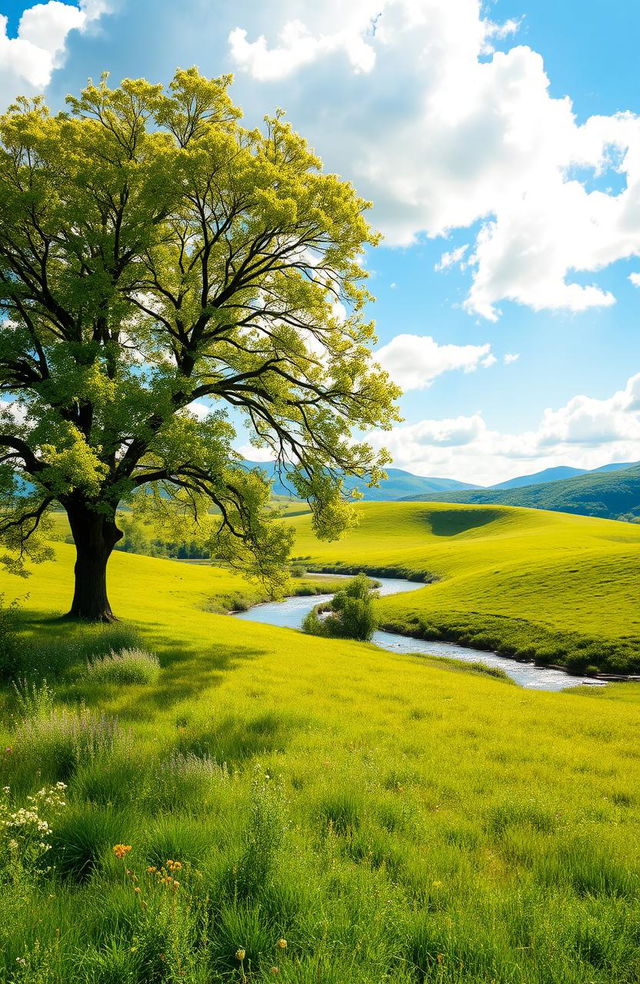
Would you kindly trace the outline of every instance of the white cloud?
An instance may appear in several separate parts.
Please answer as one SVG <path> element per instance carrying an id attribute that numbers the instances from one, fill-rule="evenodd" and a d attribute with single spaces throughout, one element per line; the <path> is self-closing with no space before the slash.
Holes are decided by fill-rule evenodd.
<path id="1" fill-rule="evenodd" d="M 109 8 L 107 0 L 81 0 L 80 7 L 57 0 L 50 0 L 46 3 L 36 4 L 24 10 L 19 21 L 17 37 L 11 38 L 7 34 L 8 18 L 0 13 L 0 107 L 8 105 L 18 95 L 34 95 L 43 91 L 51 80 L 53 72 L 63 64 L 66 52 L 66 41 L 71 31 L 76 30 L 83 32 Z"/>
<path id="2" fill-rule="evenodd" d="M 527 45 L 514 45 L 510 38 L 519 26 L 514 20 L 497 25 L 482 18 L 481 0 L 360 0 L 349 5 L 346 21 L 341 20 L 342 3 L 331 0 L 304 9 L 304 20 L 290 20 L 291 4 L 280 1 L 281 18 L 272 14 L 273 28 L 254 39 L 241 27 L 232 32 L 230 53 L 238 68 L 255 79 L 288 81 L 276 93 L 331 168 L 353 179 L 361 192 L 375 202 L 374 219 L 393 244 L 410 245 L 423 233 L 439 237 L 456 228 L 478 227 L 477 235 L 464 259 L 472 280 L 465 308 L 492 321 L 500 316 L 500 304 L 507 300 L 539 310 L 582 311 L 615 303 L 614 295 L 597 283 L 597 272 L 618 260 L 640 255 L 640 118 L 630 113 L 591 117 L 582 124 L 576 120 L 570 98 L 552 98 L 542 57 Z M 443 270 L 464 257 L 455 249 L 438 264 Z M 613 174 L 625 184 L 619 194 L 604 189 Z"/>
<path id="3" fill-rule="evenodd" d="M 520 357 L 520 353 L 506 353 L 503 357 L 503 361 L 505 365 L 509 365 L 515 363 Z"/>
<path id="4" fill-rule="evenodd" d="M 436 272 L 442 271 L 458 264 L 462 266 L 462 260 L 469 247 L 467 243 L 453 250 L 443 253 L 439 261 L 434 267 Z"/>
<path id="5" fill-rule="evenodd" d="M 186 409 L 197 418 L 198 422 L 207 418 L 212 411 L 212 407 L 202 401 L 193 401 L 188 405 Z"/>
<path id="6" fill-rule="evenodd" d="M 422 336 L 411 334 L 400 334 L 374 353 L 376 360 L 390 373 L 391 377 L 403 390 L 427 389 L 437 377 L 446 372 L 454 370 L 461 370 L 468 373 L 483 367 L 487 368 L 496 362 L 488 344 L 478 345 L 441 345 L 430 336 Z"/>
<path id="7" fill-rule="evenodd" d="M 240 28 L 233 29 L 229 35 L 229 43 L 232 57 L 238 66 L 247 71 L 257 80 L 268 81 L 285 78 L 300 68 L 335 52 L 343 52 L 354 71 L 368 73 L 373 69 L 375 62 L 375 51 L 363 37 L 357 19 L 351 25 L 347 15 L 347 24 L 341 30 L 325 34 L 313 35 L 306 25 L 299 20 L 288 20 L 278 35 L 279 46 L 269 48 L 265 37 L 261 36 L 254 42 L 247 41 L 247 31 Z"/>
<path id="8" fill-rule="evenodd" d="M 373 436 L 373 444 L 390 448 L 395 465 L 423 475 L 450 477 L 480 484 L 493 484 L 520 474 L 566 464 L 587 469 L 599 467 L 610 462 L 640 460 L 640 373 L 630 378 L 623 389 L 602 400 L 577 394 L 561 408 L 545 410 L 537 427 L 533 430 L 517 434 L 491 430 L 480 413 L 443 420 L 424 420 L 394 428 L 390 433 L 378 432 Z"/>
<path id="9" fill-rule="evenodd" d="M 631 283 L 636 287 L 640 287 L 640 273 L 632 272 L 628 278 Z"/>
<path id="10" fill-rule="evenodd" d="M 274 460 L 274 452 L 268 448 L 257 448 L 248 443 L 237 448 L 238 452 L 245 460 L 253 462 L 266 462 Z"/>

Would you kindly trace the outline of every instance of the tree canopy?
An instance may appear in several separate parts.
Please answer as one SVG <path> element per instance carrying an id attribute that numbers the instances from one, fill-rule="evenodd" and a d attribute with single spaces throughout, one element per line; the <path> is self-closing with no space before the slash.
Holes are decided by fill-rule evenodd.
<path id="1" fill-rule="evenodd" d="M 47 554 L 42 522 L 50 506 L 60 504 L 68 515 L 78 554 L 73 615 L 111 618 L 106 592 L 106 562 L 119 536 L 116 511 L 124 502 L 161 510 L 197 525 L 215 544 L 215 553 L 263 578 L 277 581 L 289 548 L 289 536 L 269 511 L 269 486 L 259 471 L 247 469 L 233 445 L 238 425 L 248 430 L 254 446 L 267 450 L 287 472 L 298 495 L 310 503 L 318 536 L 338 537 L 352 520 L 342 478 L 352 474 L 375 484 L 388 458 L 359 438 L 368 428 L 387 428 L 397 417 L 397 389 L 371 358 L 375 327 L 363 315 L 368 299 L 361 253 L 378 239 L 363 216 L 368 206 L 345 180 L 322 171 L 320 161 L 278 110 L 260 129 L 245 129 L 229 94 L 230 76 L 210 80 L 193 69 L 177 71 L 168 87 L 130 79 L 111 89 L 106 77 L 68 100 L 68 111 L 51 115 L 42 99 L 21 99 L 0 118 L 0 433 L 0 537 L 8 549 L 5 561 L 18 571 L 25 557 L 40 559 Z"/>

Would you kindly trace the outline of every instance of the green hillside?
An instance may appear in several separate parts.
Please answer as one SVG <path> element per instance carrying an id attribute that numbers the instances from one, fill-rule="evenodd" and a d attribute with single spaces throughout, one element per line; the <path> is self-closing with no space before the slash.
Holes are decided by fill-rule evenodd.
<path id="1" fill-rule="evenodd" d="M 634 525 L 509 507 L 450 506 L 430 503 L 362 504 L 358 508 L 360 523 L 356 530 L 339 543 L 319 544 L 311 534 L 309 517 L 296 517 L 297 553 L 308 558 L 306 566 L 398 571 L 436 583 L 408 595 L 386 598 L 379 603 L 385 623 L 428 638 L 456 639 L 475 646 L 554 664 L 563 664 L 579 670 L 591 666 L 616 672 L 640 670 L 640 610 L 637 603 L 640 578 L 640 528 Z"/>
<path id="2" fill-rule="evenodd" d="M 592 472 L 570 478 L 509 489 L 477 490 L 422 494 L 405 497 L 410 501 L 444 501 L 452 503 L 501 504 L 534 508 L 612 519 L 623 519 L 640 518 L 640 464 L 620 470 Z"/>
<path id="3" fill-rule="evenodd" d="M 113 557 L 110 597 L 123 625 L 88 628 L 54 619 L 68 605 L 73 549 L 58 542 L 56 561 L 39 566 L 28 583 L 3 573 L 0 586 L 6 597 L 29 592 L 19 658 L 38 660 L 49 686 L 0 696 L 0 787 L 10 787 L 8 809 L 13 816 L 29 795 L 62 780 L 66 807 L 49 809 L 47 873 L 35 875 L 27 855 L 0 854 L 3 918 L 0 922 L 0 980 L 5 984 L 204 984 L 281 979 L 289 984 L 491 984 L 631 984 L 637 978 L 640 863 L 632 850 L 639 820 L 640 765 L 636 737 L 640 687 L 633 684 L 558 694 L 530 691 L 433 660 L 380 651 L 370 645 L 320 639 L 212 613 L 231 593 L 247 590 L 242 578 L 213 569 L 123 553 Z M 549 567 L 567 597 L 554 599 L 553 622 L 566 628 L 586 618 L 588 605 L 572 616 L 581 593 L 559 575 L 570 562 L 618 563 L 621 580 L 606 586 L 620 633 L 631 616 L 631 559 L 640 535 L 633 527 L 511 510 L 470 510 L 407 504 L 362 506 L 360 529 L 341 544 L 314 545 L 300 517 L 300 552 L 436 573 L 443 579 L 413 596 L 420 612 L 430 591 L 480 603 L 483 573 L 498 565 L 510 595 L 500 602 L 508 610 L 518 602 L 507 559 L 535 573 Z M 146 683 L 92 679 L 86 658 L 132 644 L 159 655 L 159 675 Z M 488 580 L 485 603 L 489 609 L 501 599 Z M 605 603 L 589 613 L 595 626 Z M 541 603 L 550 607 L 552 590 L 543 591 Z"/>

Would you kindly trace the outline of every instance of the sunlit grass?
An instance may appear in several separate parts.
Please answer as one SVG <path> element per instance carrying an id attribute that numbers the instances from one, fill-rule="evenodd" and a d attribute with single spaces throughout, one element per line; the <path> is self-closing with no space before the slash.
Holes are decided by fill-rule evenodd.
<path id="1" fill-rule="evenodd" d="M 18 705 L 7 688 L 0 734 L 0 785 L 9 785 L 16 808 L 38 786 L 61 777 L 67 784 L 68 805 L 53 829 L 52 874 L 29 883 L 15 881 L 2 869 L 3 918 L 0 922 L 0 980 L 43 984 L 171 981 L 204 984 L 240 979 L 241 966 L 251 982 L 280 979 L 297 984 L 421 984 L 432 981 L 455 984 L 633 984 L 640 971 L 640 860 L 634 850 L 640 816 L 640 753 L 636 744 L 640 687 L 632 683 L 595 691 L 552 693 L 525 690 L 485 675 L 348 641 L 326 640 L 211 613 L 212 597 L 244 588 L 241 578 L 217 570 L 128 555 L 114 558 L 110 592 L 115 610 L 126 620 L 118 646 L 110 628 L 85 631 L 52 618 L 67 606 L 71 549 L 60 544 L 58 565 L 43 565 L 27 584 L 3 575 L 5 594 L 28 591 L 26 641 L 37 649 L 41 671 L 53 652 L 56 672 L 45 675 L 53 703 Z M 443 565 L 462 572 L 465 551 L 470 597 L 480 589 L 481 571 L 504 565 L 507 547 L 443 545 L 433 536 L 417 542 L 417 520 L 411 520 L 396 551 L 391 542 L 386 562 L 427 570 L 431 560 L 442 581 L 401 602 L 421 606 L 429 591 L 463 590 Z M 85 677 L 86 660 L 134 645 L 158 656 L 158 680 L 117 686 Z M 634 542 L 598 541 L 597 525 L 586 553 L 626 557 Z M 185 866 L 176 889 L 159 882 L 154 871 L 171 859 Z M 563 626 L 561 601 L 541 594 L 557 630 Z M 347 543 L 317 547 L 319 558 L 347 556 Z M 626 569 L 622 565 L 620 606 L 610 617 L 622 633 Z M 383 565 L 382 518 L 370 563 Z M 352 542 L 353 563 L 359 563 L 365 541 L 359 531 Z M 587 611 L 595 626 L 596 608 L 584 599 L 571 624 Z M 543 549 L 544 528 L 532 536 L 532 552 Z M 113 856 L 116 843 L 132 846 L 124 860 Z M 491 524 L 461 536 L 483 538 Z M 508 528 L 502 532 L 515 551 L 518 541 Z"/>

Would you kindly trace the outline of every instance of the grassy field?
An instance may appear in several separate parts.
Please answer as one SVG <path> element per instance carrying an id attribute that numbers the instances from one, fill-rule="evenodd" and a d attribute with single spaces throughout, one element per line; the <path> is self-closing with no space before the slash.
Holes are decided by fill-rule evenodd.
<path id="1" fill-rule="evenodd" d="M 0 981 L 15 984 L 127 984 L 285 981 L 294 984 L 632 984 L 640 976 L 640 860 L 635 849 L 640 814 L 639 687 L 633 684 L 558 694 L 530 691 L 440 662 L 380 651 L 369 645 L 315 638 L 214 613 L 247 588 L 240 578 L 216 569 L 124 554 L 113 556 L 110 595 L 122 625 L 90 628 L 55 621 L 69 601 L 72 548 L 56 543 L 57 562 L 42 565 L 27 583 L 2 574 L 0 586 L 7 597 L 28 591 L 18 655 L 49 682 L 4 688 L 0 705 L 0 786 L 11 789 L 0 802 Z M 488 526 L 515 551 L 517 524 L 531 540 L 529 554 L 549 568 L 552 531 L 506 509 L 486 523 L 451 532 L 462 521 L 413 505 L 362 507 L 363 523 L 349 544 L 315 546 L 317 560 L 344 559 L 435 574 L 443 580 L 422 592 L 479 590 L 482 566 L 506 569 L 507 545 L 488 556 Z M 635 542 L 630 528 L 595 523 L 582 560 L 620 561 L 620 598 Z M 159 663 L 139 653 L 99 663 L 100 655 L 125 647 L 156 655 Z M 571 531 L 561 526 L 555 538 L 570 563 Z M 366 550 L 368 522 L 377 533 L 374 549 Z M 44 833 L 21 809 L 49 823 Z M 557 598 L 553 626 L 562 628 L 561 605 Z M 312 554 L 311 541 L 301 538 L 298 553 Z M 513 597 L 502 602 L 509 614 L 518 603 Z"/>
<path id="2" fill-rule="evenodd" d="M 417 592 L 381 600 L 380 615 L 387 626 L 428 638 L 452 639 L 480 648 L 564 666 L 580 672 L 588 667 L 623 673 L 640 671 L 640 528 L 633 525 L 582 517 L 509 507 L 447 505 L 431 503 L 370 503 L 358 505 L 360 523 L 356 530 L 339 543 L 319 543 L 312 534 L 309 517 L 296 517 L 297 538 L 295 550 L 310 568 L 390 570 L 435 582 Z"/>

